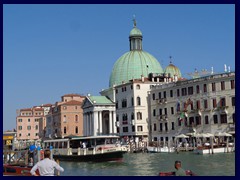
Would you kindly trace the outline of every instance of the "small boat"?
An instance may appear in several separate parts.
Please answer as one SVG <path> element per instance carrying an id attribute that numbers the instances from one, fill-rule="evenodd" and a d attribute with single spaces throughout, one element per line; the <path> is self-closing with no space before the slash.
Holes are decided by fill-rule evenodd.
<path id="1" fill-rule="evenodd" d="M 166 146 L 162 147 L 158 147 L 148 146 L 147 148 L 147 152 L 152 153 L 162 153 L 160 152 L 166 153 L 170 153 L 175 152 L 175 148 L 174 147 L 170 147 L 170 148 Z"/>
<path id="2" fill-rule="evenodd" d="M 159 176 L 175 176 L 175 172 L 161 172 L 160 171 Z M 194 174 L 191 170 L 187 170 L 185 172 L 187 177 L 188 176 L 196 176 L 196 174 Z"/>
<path id="3" fill-rule="evenodd" d="M 3 176 L 32 176 L 30 172 L 32 167 L 28 166 L 17 165 L 9 164 L 3 164 Z M 39 175 L 39 174 L 38 170 L 36 173 Z"/>
<path id="4" fill-rule="evenodd" d="M 53 158 L 56 159 L 63 161 L 74 161 L 85 162 L 90 161 L 94 162 L 111 161 L 121 161 L 123 157 L 123 154 L 127 152 L 127 148 L 125 146 L 121 146 L 121 145 L 118 140 L 121 137 L 117 136 L 111 136 L 105 135 L 107 136 L 95 136 L 77 137 L 60 139 L 46 140 L 44 142 L 44 148 L 52 147 L 52 150 Z"/>

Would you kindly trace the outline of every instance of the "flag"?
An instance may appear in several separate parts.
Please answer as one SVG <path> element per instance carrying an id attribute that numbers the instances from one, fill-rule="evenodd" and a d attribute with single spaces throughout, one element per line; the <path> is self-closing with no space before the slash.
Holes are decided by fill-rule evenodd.
<path id="1" fill-rule="evenodd" d="M 185 117 L 185 113 L 183 112 L 181 112 L 179 119 L 179 121 L 183 121 L 183 120 Z"/>

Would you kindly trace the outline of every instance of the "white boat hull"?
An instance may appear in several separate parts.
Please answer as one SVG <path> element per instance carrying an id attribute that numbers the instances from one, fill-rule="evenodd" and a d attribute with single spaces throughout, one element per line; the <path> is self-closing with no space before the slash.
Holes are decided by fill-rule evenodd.
<path id="1" fill-rule="evenodd" d="M 147 148 L 148 152 L 155 153 L 162 153 L 160 152 L 164 153 L 168 153 L 175 152 L 175 148 L 173 147 L 170 148 L 166 147 L 156 147 L 148 146 Z"/>
<path id="2" fill-rule="evenodd" d="M 227 148 L 227 147 L 221 147 L 217 148 L 213 148 L 213 151 L 210 147 L 210 149 L 196 149 L 195 148 L 194 153 L 199 154 L 209 154 L 222 153 L 233 152 L 235 151 L 234 147 L 228 147 L 228 151 Z"/>

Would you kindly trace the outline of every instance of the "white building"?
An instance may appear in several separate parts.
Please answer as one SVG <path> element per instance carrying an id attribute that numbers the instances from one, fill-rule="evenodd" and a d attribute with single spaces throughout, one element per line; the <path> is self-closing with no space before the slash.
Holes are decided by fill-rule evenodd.
<path id="1" fill-rule="evenodd" d="M 157 59 L 147 52 L 143 51 L 142 44 L 142 33 L 136 26 L 136 22 L 134 19 L 134 26 L 129 35 L 130 50 L 121 56 L 115 63 L 110 76 L 108 88 L 100 92 L 101 96 L 88 96 L 85 100 L 83 107 L 84 117 L 84 135 L 118 134 L 122 137 L 134 137 L 136 141 L 143 138 L 147 138 L 151 141 L 159 140 L 166 141 L 181 133 L 185 133 L 189 132 L 194 128 L 199 132 L 231 131 L 230 123 L 235 123 L 235 73 L 213 74 L 209 76 L 196 78 L 189 80 L 183 78 L 179 69 L 171 63 L 163 70 Z M 184 109 L 183 106 L 185 101 L 190 100 L 194 103 L 190 106 L 187 106 L 187 111 L 188 117 L 185 125 L 180 124 L 178 120 L 181 113 Z M 176 112 L 176 105 L 180 102 L 180 110 Z"/>
<path id="2" fill-rule="evenodd" d="M 235 72 L 227 72 L 222 74 L 214 74 L 189 80 L 181 81 L 160 85 L 152 86 L 149 96 L 150 104 L 149 112 L 151 112 L 150 119 L 151 125 L 150 132 L 152 141 L 167 141 L 182 133 L 185 134 L 194 132 L 197 133 L 209 133 L 214 134 L 218 132 L 227 132 L 235 135 Z M 159 97 L 164 94 L 165 94 L 165 97 Z"/>

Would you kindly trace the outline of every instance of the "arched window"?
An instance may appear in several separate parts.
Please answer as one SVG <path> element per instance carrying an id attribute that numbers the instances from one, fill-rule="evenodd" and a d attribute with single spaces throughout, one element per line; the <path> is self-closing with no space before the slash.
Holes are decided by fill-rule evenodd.
<path id="1" fill-rule="evenodd" d="M 137 97 L 137 105 L 140 106 L 141 104 L 141 98 L 139 97 Z"/>
<path id="2" fill-rule="evenodd" d="M 75 122 L 78 122 L 78 115 L 75 115 Z"/>
<path id="3" fill-rule="evenodd" d="M 141 112 L 137 112 L 137 120 L 142 120 L 142 113 Z"/>
<path id="4" fill-rule="evenodd" d="M 64 134 L 66 134 L 66 127 L 64 127 Z"/>
<path id="5" fill-rule="evenodd" d="M 75 129 L 75 133 L 78 134 L 78 127 L 76 125 Z"/>
<path id="6" fill-rule="evenodd" d="M 136 89 L 140 89 L 140 85 L 138 83 L 136 86 Z"/>

